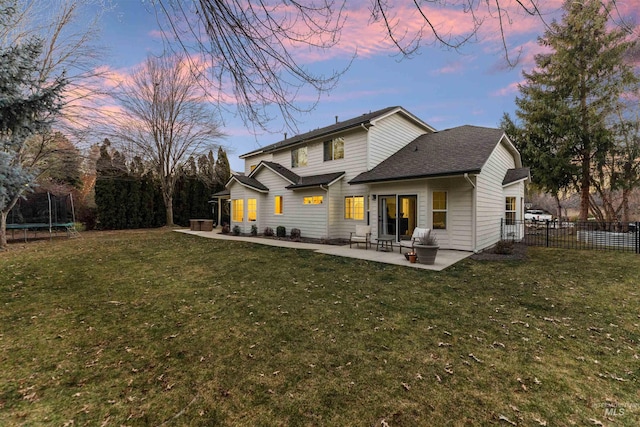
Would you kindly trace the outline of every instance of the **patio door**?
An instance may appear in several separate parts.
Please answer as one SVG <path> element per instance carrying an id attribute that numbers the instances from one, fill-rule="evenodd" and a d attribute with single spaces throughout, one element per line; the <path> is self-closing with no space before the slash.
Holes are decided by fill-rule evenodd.
<path id="1" fill-rule="evenodd" d="M 417 226 L 417 195 L 389 195 L 387 196 L 379 196 L 378 211 L 378 233 L 379 237 L 393 237 L 397 241 L 403 238 L 407 238 L 411 236 L 415 227 Z"/>
<path id="2" fill-rule="evenodd" d="M 390 196 L 379 196 L 378 211 L 378 237 L 396 237 L 396 224 L 397 210 L 396 195 Z"/>

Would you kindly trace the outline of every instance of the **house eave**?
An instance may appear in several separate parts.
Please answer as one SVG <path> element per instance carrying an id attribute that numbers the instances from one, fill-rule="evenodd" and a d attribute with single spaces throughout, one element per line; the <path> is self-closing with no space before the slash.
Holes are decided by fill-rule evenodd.
<path id="1" fill-rule="evenodd" d="M 457 171 L 439 173 L 435 174 L 424 174 L 408 176 L 393 177 L 389 178 L 371 179 L 359 180 L 356 178 L 348 182 L 350 185 L 361 184 L 378 183 L 393 182 L 413 180 L 424 179 L 449 178 L 460 176 L 462 177 L 466 174 L 471 174 L 469 175 L 478 174 L 481 172 L 478 168 L 473 170 Z"/>

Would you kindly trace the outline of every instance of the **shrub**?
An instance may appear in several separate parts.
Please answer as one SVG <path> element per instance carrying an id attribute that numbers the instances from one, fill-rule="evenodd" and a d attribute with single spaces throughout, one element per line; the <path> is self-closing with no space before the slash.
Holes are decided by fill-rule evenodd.
<path id="1" fill-rule="evenodd" d="M 241 234 L 240 233 L 241 231 L 239 226 L 237 225 L 233 227 L 233 235 L 237 236 Z"/>
<path id="2" fill-rule="evenodd" d="M 292 228 L 290 234 L 291 241 L 292 240 L 299 241 L 301 237 L 301 233 L 300 229 L 296 228 Z"/>
<path id="3" fill-rule="evenodd" d="M 228 224 L 224 224 L 221 229 L 221 233 L 224 234 L 229 234 L 230 232 L 230 228 Z"/>
<path id="4" fill-rule="evenodd" d="M 257 236 L 258 232 L 257 225 L 253 224 L 251 227 L 251 235 L 253 236 Z"/>
<path id="5" fill-rule="evenodd" d="M 499 240 L 494 247 L 494 254 L 508 255 L 513 253 L 513 242 L 511 241 L 503 240 Z"/>
<path id="6" fill-rule="evenodd" d="M 266 227 L 264 230 L 263 235 L 269 237 L 270 237 L 274 235 L 274 230 L 270 227 Z"/>
<path id="7" fill-rule="evenodd" d="M 286 235 L 286 228 L 283 226 L 278 226 L 276 229 L 276 233 L 277 237 L 285 237 Z"/>

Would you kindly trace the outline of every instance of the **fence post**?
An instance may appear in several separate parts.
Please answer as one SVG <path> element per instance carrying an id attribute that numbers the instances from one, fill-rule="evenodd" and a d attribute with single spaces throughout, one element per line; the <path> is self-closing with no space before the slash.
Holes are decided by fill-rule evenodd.
<path id="1" fill-rule="evenodd" d="M 549 234 L 550 230 L 549 229 L 550 225 L 550 221 L 548 220 L 546 220 L 546 247 L 549 247 Z"/>
<path id="2" fill-rule="evenodd" d="M 501 218 L 500 223 L 500 240 L 504 240 L 504 218 Z"/>

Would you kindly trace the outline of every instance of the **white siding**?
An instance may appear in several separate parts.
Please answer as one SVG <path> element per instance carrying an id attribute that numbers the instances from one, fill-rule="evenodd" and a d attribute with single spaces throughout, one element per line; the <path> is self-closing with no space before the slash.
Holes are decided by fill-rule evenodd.
<path id="1" fill-rule="evenodd" d="M 482 169 L 480 174 L 477 179 L 477 201 L 476 216 L 477 232 L 476 250 L 481 250 L 494 244 L 500 240 L 500 220 L 504 217 L 505 203 L 505 194 L 503 190 L 502 182 L 505 176 L 507 170 L 516 166 L 514 157 L 502 143 L 497 145 L 489 159 Z"/>
<path id="2" fill-rule="evenodd" d="M 381 184 L 372 184 L 370 194 L 376 194 L 376 201 L 371 201 L 371 217 L 372 233 L 374 237 L 378 235 L 378 201 L 380 196 L 399 195 L 417 195 L 417 227 L 433 228 L 432 217 L 432 191 L 447 191 L 447 230 L 432 230 L 442 249 L 473 250 L 472 229 L 472 221 L 473 187 L 462 177 L 455 178 L 430 179 Z"/>
<path id="3" fill-rule="evenodd" d="M 252 172 L 251 167 L 256 166 L 262 161 L 272 161 L 273 156 L 270 152 L 269 154 L 260 154 L 253 156 L 249 158 L 245 158 L 244 170 L 244 174 L 248 176 Z"/>
<path id="4" fill-rule="evenodd" d="M 267 168 L 262 168 L 254 177 L 270 190 L 268 194 L 264 196 L 262 207 L 259 211 L 260 233 L 267 227 L 273 228 L 275 233 L 277 226 L 285 226 L 289 236 L 291 228 L 300 228 L 302 237 L 322 238 L 327 236 L 327 221 L 326 208 L 327 196 L 325 191 L 318 188 L 310 190 L 292 191 L 285 188 L 290 183 Z M 317 205 L 303 205 L 303 196 L 324 196 L 324 203 Z M 275 214 L 275 196 L 283 196 L 283 214 Z"/>
<path id="5" fill-rule="evenodd" d="M 409 121 L 399 114 L 394 114 L 375 122 L 374 126 L 369 129 L 370 139 L 368 158 L 368 168 L 371 169 L 383 161 L 422 134 L 427 133 L 424 129 Z"/>
<path id="6" fill-rule="evenodd" d="M 366 156 L 367 132 L 363 129 L 360 128 L 341 135 L 344 139 L 344 158 L 336 160 L 326 161 L 323 160 L 323 143 L 333 138 L 328 138 L 320 139 L 277 152 L 273 154 L 273 162 L 279 163 L 286 168 L 301 176 L 308 176 L 342 171 L 347 173 L 346 179 L 347 181 L 353 178 L 358 174 L 366 170 Z M 306 145 L 307 149 L 308 161 L 307 166 L 291 168 L 291 152 L 292 150 Z"/>

